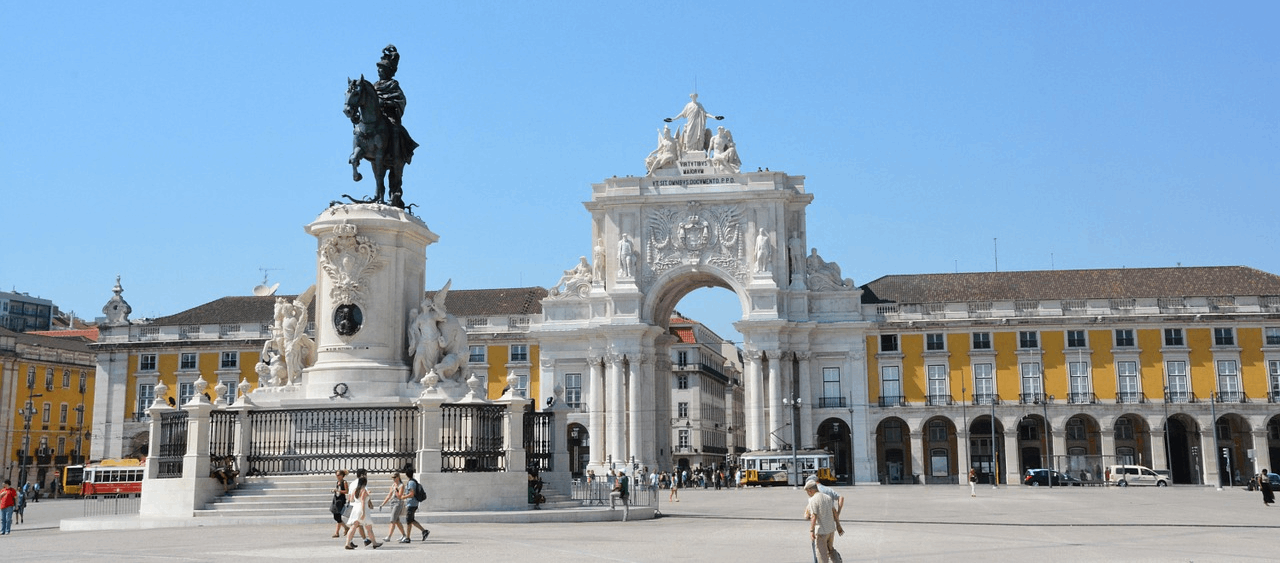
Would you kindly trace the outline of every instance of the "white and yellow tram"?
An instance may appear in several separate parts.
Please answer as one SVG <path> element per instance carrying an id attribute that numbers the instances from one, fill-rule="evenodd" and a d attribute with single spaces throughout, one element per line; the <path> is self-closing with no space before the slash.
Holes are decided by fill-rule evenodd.
<path id="1" fill-rule="evenodd" d="M 834 455 L 825 450 L 797 450 L 794 456 L 790 451 L 773 450 L 746 452 L 739 457 L 743 470 L 743 484 L 760 486 L 781 485 L 800 485 L 810 476 L 816 475 L 820 483 L 829 484 L 836 482 L 833 470 Z M 796 481 L 796 466 L 799 468 L 798 484 Z"/>

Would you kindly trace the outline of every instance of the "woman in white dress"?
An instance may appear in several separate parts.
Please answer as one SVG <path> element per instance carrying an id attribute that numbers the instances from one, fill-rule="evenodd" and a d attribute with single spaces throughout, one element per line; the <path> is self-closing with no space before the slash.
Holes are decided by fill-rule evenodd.
<path id="1" fill-rule="evenodd" d="M 347 521 L 349 529 L 345 537 L 345 549 L 352 549 L 356 547 L 352 541 L 357 528 L 367 531 L 367 538 L 373 538 L 373 549 L 381 547 L 382 543 L 377 541 L 369 511 L 372 507 L 370 496 L 367 486 L 367 472 L 363 469 L 357 469 L 357 485 L 350 497 L 352 508 L 351 513 Z"/>

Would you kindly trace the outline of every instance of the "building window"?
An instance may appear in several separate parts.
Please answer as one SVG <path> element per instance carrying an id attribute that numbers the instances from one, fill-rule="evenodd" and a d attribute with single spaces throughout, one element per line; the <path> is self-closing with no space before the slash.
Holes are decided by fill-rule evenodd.
<path id="1" fill-rule="evenodd" d="M 71 374 L 70 370 L 64 369 L 62 376 L 62 382 L 61 389 L 68 389 L 71 385 Z"/>
<path id="2" fill-rule="evenodd" d="M 1088 373 L 1088 366 L 1087 362 L 1068 362 L 1069 388 L 1069 402 L 1074 403 L 1092 403 L 1092 396 Z"/>
<path id="3" fill-rule="evenodd" d="M 1182 361 L 1167 361 L 1166 366 L 1167 386 L 1168 392 L 1166 397 L 1166 401 L 1179 402 L 1188 402 L 1190 396 L 1188 391 L 1189 387 L 1188 382 L 1188 377 L 1186 369 L 1186 362 Z"/>
<path id="4" fill-rule="evenodd" d="M 29 366 L 27 374 L 27 380 L 26 385 L 28 389 L 33 388 L 35 384 L 35 380 L 36 368 L 33 366 Z"/>
<path id="5" fill-rule="evenodd" d="M 993 372 L 993 364 L 973 364 L 974 390 L 974 396 L 975 404 L 993 404 L 995 398 L 995 394 Z"/>
<path id="6" fill-rule="evenodd" d="M 471 363 L 486 363 L 486 348 L 482 345 L 471 345 L 469 348 L 469 357 L 468 361 Z"/>
<path id="7" fill-rule="evenodd" d="M 570 408 L 580 408 L 582 399 L 582 375 L 579 373 L 567 373 L 565 376 L 565 401 Z"/>
<path id="8" fill-rule="evenodd" d="M 926 351 L 941 351 L 945 350 L 945 341 L 943 333 L 929 333 L 925 335 L 926 337 Z"/>
<path id="9" fill-rule="evenodd" d="M 991 333 L 984 332 L 972 333 L 972 348 L 976 350 L 989 350 L 992 348 Z"/>
<path id="10" fill-rule="evenodd" d="M 1082 330 L 1069 330 L 1066 332 L 1067 348 L 1083 348 L 1087 346 L 1086 331 Z"/>
<path id="11" fill-rule="evenodd" d="M 690 450 L 690 431 L 687 429 L 680 429 L 678 432 L 678 440 L 677 447 L 681 450 Z"/>
<path id="12" fill-rule="evenodd" d="M 899 349 L 898 340 L 898 336 L 893 334 L 889 335 L 880 335 L 880 352 L 897 352 Z"/>
<path id="13" fill-rule="evenodd" d="M 1043 383 L 1042 379 L 1041 364 L 1037 362 L 1029 362 L 1020 364 L 1021 374 L 1022 402 L 1027 403 L 1032 403 L 1042 399 Z"/>
<path id="14" fill-rule="evenodd" d="M 947 372 L 947 366 L 943 365 L 927 365 L 928 391 L 929 399 L 933 402 L 942 399 L 949 398 Z"/>
<path id="15" fill-rule="evenodd" d="M 59 425 L 67 425 L 68 405 L 69 404 L 63 403 L 60 405 L 59 418 Z"/>
<path id="16" fill-rule="evenodd" d="M 1214 328 L 1214 346 L 1232 346 L 1235 344 L 1233 330 L 1232 328 Z"/>
<path id="17" fill-rule="evenodd" d="M 1067 423 L 1065 428 L 1066 440 L 1085 440 L 1085 426 L 1082 420 L 1076 417 L 1072 417 Z"/>
<path id="18" fill-rule="evenodd" d="M 1131 347 L 1135 346 L 1134 329 L 1115 329 L 1115 347 Z"/>
<path id="19" fill-rule="evenodd" d="M 1272 401 L 1276 401 L 1280 396 L 1280 361 L 1273 360 L 1268 362 L 1269 370 L 1269 387 Z"/>
<path id="20" fill-rule="evenodd" d="M 87 372 L 81 371 L 79 375 L 79 379 L 78 392 L 82 394 L 86 392 L 87 388 Z"/>
<path id="21" fill-rule="evenodd" d="M 1165 346 L 1185 346 L 1182 328 L 1168 328 L 1164 330 L 1164 340 Z"/>
<path id="22" fill-rule="evenodd" d="M 513 387 L 512 391 L 514 396 L 528 398 L 528 392 L 529 378 L 528 374 L 517 374 L 514 378 Z"/>
<path id="23" fill-rule="evenodd" d="M 883 426 L 884 436 L 884 441 L 887 443 L 896 444 L 902 442 L 901 422 L 895 419 L 894 419 L 885 421 Z"/>
<path id="24" fill-rule="evenodd" d="M 529 362 L 529 356 L 528 345 L 522 344 L 515 344 L 510 346 L 510 362 Z"/>
<path id="25" fill-rule="evenodd" d="M 1264 329 L 1264 339 L 1265 345 L 1272 346 L 1280 346 L 1280 327 L 1268 327 Z"/>
<path id="26" fill-rule="evenodd" d="M 225 351 L 220 353 L 220 369 L 233 369 L 238 367 L 238 352 L 232 351 Z"/>
<path id="27" fill-rule="evenodd" d="M 901 399 L 900 368 L 896 366 L 886 366 L 882 368 L 881 390 L 881 394 L 884 399 L 895 401 L 895 403 Z M 887 407 L 892 405 L 883 405 Z"/>
<path id="28" fill-rule="evenodd" d="M 1118 382 L 1119 401 L 1123 403 L 1138 403 L 1141 397 L 1141 392 L 1139 386 L 1139 379 L 1138 375 L 1137 362 L 1131 361 L 1121 361 L 1116 363 Z"/>
<path id="29" fill-rule="evenodd" d="M 49 424 L 51 417 L 52 405 L 48 402 L 43 403 L 42 416 L 42 423 L 46 425 Z"/>
<path id="30" fill-rule="evenodd" d="M 197 369 L 197 353 L 181 353 L 179 367 L 180 370 L 193 370 Z"/>
<path id="31" fill-rule="evenodd" d="M 1115 438 L 1118 440 L 1132 440 L 1134 437 L 1134 431 L 1130 419 L 1126 418 L 1120 418 L 1115 423 Z"/>
<path id="32" fill-rule="evenodd" d="M 1218 375 L 1218 390 L 1219 400 L 1226 402 L 1241 402 L 1242 399 L 1236 361 L 1232 360 L 1220 360 L 1216 362 Z"/>
<path id="33" fill-rule="evenodd" d="M 678 418 L 689 418 L 689 402 L 678 402 Z"/>
<path id="34" fill-rule="evenodd" d="M 139 417 L 145 416 L 146 410 L 155 402 L 155 393 L 154 384 L 139 384 L 137 396 L 137 407 L 136 412 Z"/>
<path id="35" fill-rule="evenodd" d="M 1038 340 L 1038 333 L 1034 331 L 1019 331 L 1019 348 L 1026 349 L 1034 349 L 1039 347 Z"/>
<path id="36" fill-rule="evenodd" d="M 840 371 L 838 367 L 823 367 L 823 398 L 833 398 L 842 397 Z"/>
<path id="37" fill-rule="evenodd" d="M 689 379 L 688 374 L 682 373 L 677 375 L 677 389 L 689 389 Z"/>
<path id="38" fill-rule="evenodd" d="M 184 382 L 179 384 L 179 398 L 178 396 L 179 405 L 185 405 L 191 400 L 195 393 L 195 389 L 194 382 Z"/>
<path id="39" fill-rule="evenodd" d="M 226 390 L 223 395 L 219 399 L 229 406 L 233 404 L 237 394 L 237 384 L 235 380 L 227 380 L 220 383 L 225 386 Z"/>
<path id="40" fill-rule="evenodd" d="M 676 365 L 679 367 L 685 367 L 689 364 L 688 355 L 688 351 L 682 350 L 676 352 Z"/>
<path id="41" fill-rule="evenodd" d="M 45 387 L 47 391 L 52 391 L 54 388 L 54 368 L 47 368 L 46 371 L 45 383 Z"/>
<path id="42" fill-rule="evenodd" d="M 77 427 L 83 427 L 84 423 L 84 416 L 85 408 L 83 404 L 79 404 L 75 410 L 77 414 L 76 415 L 76 423 Z"/>
<path id="43" fill-rule="evenodd" d="M 930 422 L 928 431 L 929 435 L 929 439 L 932 443 L 947 441 L 948 437 L 947 426 L 943 421 L 937 420 Z"/>

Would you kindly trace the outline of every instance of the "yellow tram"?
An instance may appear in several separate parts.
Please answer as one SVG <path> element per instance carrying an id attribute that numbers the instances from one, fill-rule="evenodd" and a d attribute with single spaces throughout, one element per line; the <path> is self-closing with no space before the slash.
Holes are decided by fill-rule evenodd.
<path id="1" fill-rule="evenodd" d="M 743 470 L 743 485 L 767 486 L 774 485 L 800 485 L 810 476 L 816 475 L 819 482 L 830 485 L 835 482 L 835 476 L 833 471 L 834 457 L 828 450 L 797 450 L 794 456 L 791 452 L 779 450 L 746 452 L 739 457 Z M 795 483 L 796 475 L 795 465 L 799 466 L 799 483 Z"/>

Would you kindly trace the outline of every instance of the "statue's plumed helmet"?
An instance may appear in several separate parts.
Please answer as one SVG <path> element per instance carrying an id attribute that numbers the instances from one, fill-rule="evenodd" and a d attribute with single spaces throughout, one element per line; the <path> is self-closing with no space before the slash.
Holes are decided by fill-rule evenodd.
<path id="1" fill-rule="evenodd" d="M 376 66 L 388 68 L 393 74 L 398 68 L 398 62 L 400 57 L 396 48 L 394 45 L 389 45 L 383 49 L 381 58 L 378 62 Z"/>

